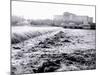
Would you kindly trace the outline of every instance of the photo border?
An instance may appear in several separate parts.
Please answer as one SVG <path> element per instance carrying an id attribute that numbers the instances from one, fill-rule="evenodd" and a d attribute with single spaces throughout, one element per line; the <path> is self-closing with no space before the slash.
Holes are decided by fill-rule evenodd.
<path id="1" fill-rule="evenodd" d="M 11 61 L 13 60 L 11 59 L 12 50 L 11 47 L 12 47 L 12 44 L 11 44 L 11 37 L 12 37 L 12 26 L 11 26 L 11 20 L 12 20 L 12 3 L 13 1 L 16 1 L 16 2 L 33 2 L 33 3 L 59 4 L 59 5 L 78 5 L 78 6 L 90 6 L 90 7 L 94 7 L 95 8 L 95 11 L 94 12 L 96 13 L 94 15 L 95 15 L 95 23 L 97 23 L 97 20 L 96 19 L 97 17 L 96 17 L 96 14 L 97 12 L 96 12 L 98 10 L 96 9 L 97 8 L 96 5 L 87 5 L 87 4 L 73 4 L 73 3 L 61 3 L 61 2 L 31 1 L 32 0 L 28 1 L 28 0 L 10 0 L 10 75 L 11 75 L 11 67 L 12 67 L 12 62 Z M 61 72 L 72 72 L 72 71 L 61 71 Z M 44 72 L 44 73 L 55 73 L 55 72 Z M 96 38 L 95 38 L 95 47 L 96 47 Z M 78 71 L 87 71 L 87 70 L 78 70 Z M 41 74 L 41 73 L 32 73 L 32 74 Z M 96 29 L 95 29 L 95 37 L 96 37 Z M 96 53 L 96 61 L 97 61 L 97 53 Z M 31 74 L 31 73 L 23 73 L 23 74 Z M 96 70 L 96 68 L 95 69 L 91 69 L 91 70 Z M 96 64 L 98 63 L 96 62 Z M 56 72 L 57 74 L 58 72 Z M 98 27 L 96 26 L 96 27 Z M 96 52 L 98 52 L 96 51 Z M 96 66 L 97 67 L 97 65 Z M 97 25 L 97 24 L 96 24 Z M 96 49 L 96 48 L 95 48 Z M 21 75 L 22 75 L 22 74 Z"/>

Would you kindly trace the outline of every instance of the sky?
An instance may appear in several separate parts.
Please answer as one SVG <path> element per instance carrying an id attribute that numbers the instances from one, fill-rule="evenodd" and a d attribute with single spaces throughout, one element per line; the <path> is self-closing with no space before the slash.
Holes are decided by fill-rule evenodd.
<path id="1" fill-rule="evenodd" d="M 23 17 L 27 19 L 53 19 L 53 16 L 56 15 L 61 15 L 65 12 L 69 12 L 77 15 L 86 16 L 93 17 L 93 22 L 95 22 L 95 7 L 93 6 L 88 6 L 74 5 L 66 5 L 68 4 L 65 5 L 61 4 L 57 4 L 43 3 L 29 2 L 24 2 L 16 1 L 12 1 L 12 15 L 20 16 Z"/>

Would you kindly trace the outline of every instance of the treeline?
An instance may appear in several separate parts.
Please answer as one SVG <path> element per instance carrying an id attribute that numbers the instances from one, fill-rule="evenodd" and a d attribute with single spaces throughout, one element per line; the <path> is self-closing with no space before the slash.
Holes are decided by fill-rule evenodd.
<path id="1" fill-rule="evenodd" d="M 42 20 L 28 20 L 28 22 L 30 25 L 41 26 L 41 25 L 44 26 L 54 26 L 54 21 L 49 19 L 46 19 Z"/>
<path id="2" fill-rule="evenodd" d="M 89 22 L 85 24 L 83 20 L 82 20 L 78 17 L 80 17 L 82 16 L 78 16 L 67 12 L 65 15 L 65 13 L 62 15 L 60 15 L 61 17 L 59 17 L 59 14 L 56 18 L 55 18 L 51 20 L 52 19 L 40 19 L 36 20 L 32 19 L 24 19 L 23 17 L 13 16 L 12 15 L 11 24 L 13 26 L 21 26 L 25 25 L 38 26 L 54 26 L 66 28 L 82 29 L 96 29 L 96 23 L 90 22 Z M 69 16 L 70 18 L 70 15 L 75 16 L 75 17 L 74 17 L 70 20 Z M 79 19 L 73 19 L 76 17 L 79 18 Z M 62 16 L 64 17 L 62 18 L 61 19 Z M 83 18 L 83 15 L 82 17 Z"/>
<path id="3" fill-rule="evenodd" d="M 14 26 L 18 26 L 19 25 L 20 27 L 25 20 L 23 17 L 16 16 L 12 16 L 11 19 L 11 25 Z"/>

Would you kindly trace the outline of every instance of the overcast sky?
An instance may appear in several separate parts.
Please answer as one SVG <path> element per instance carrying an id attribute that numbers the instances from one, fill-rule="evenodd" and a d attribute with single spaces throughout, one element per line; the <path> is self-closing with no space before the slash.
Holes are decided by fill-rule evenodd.
<path id="1" fill-rule="evenodd" d="M 67 5 L 57 4 L 43 3 L 28 2 L 22 2 L 16 1 L 12 1 L 12 15 L 20 16 L 25 18 L 28 19 L 52 19 L 54 15 L 62 15 L 64 12 L 68 12 L 73 13 L 79 15 L 88 16 L 93 17 L 93 21 L 95 22 L 95 7 L 91 6 L 87 6 L 73 5 L 69 5 L 65 4 Z"/>

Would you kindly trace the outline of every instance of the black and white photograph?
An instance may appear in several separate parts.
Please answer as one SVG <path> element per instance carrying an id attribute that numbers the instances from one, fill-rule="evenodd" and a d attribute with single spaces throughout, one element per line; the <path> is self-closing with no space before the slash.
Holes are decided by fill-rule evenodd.
<path id="1" fill-rule="evenodd" d="M 60 3 L 62 4 L 58 3 L 41 2 L 29 1 L 16 1 L 12 0 L 11 3 L 11 75 L 21 75 L 25 74 L 25 75 L 29 74 L 40 73 L 61 72 L 75 71 L 90 70 L 95 70 L 96 68 L 96 17 L 95 19 L 96 13 L 96 7 L 93 5 L 82 5 L 70 4 L 64 3 L 66 4 Z"/>

